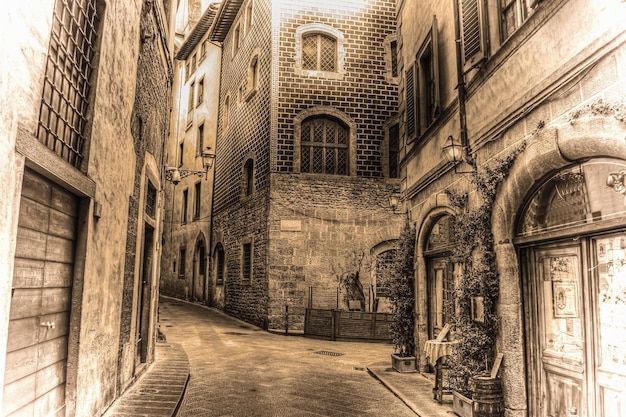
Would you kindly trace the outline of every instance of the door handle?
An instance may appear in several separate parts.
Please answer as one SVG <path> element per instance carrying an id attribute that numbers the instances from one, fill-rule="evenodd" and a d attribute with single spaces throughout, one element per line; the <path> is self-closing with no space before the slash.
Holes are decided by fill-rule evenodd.
<path id="1" fill-rule="evenodd" d="M 41 322 L 40 325 L 41 327 L 45 327 L 49 329 L 55 329 L 55 322 Z"/>

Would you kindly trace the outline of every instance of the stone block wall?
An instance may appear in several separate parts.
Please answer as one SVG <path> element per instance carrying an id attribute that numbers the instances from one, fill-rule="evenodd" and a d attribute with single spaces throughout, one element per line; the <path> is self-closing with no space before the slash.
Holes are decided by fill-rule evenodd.
<path id="1" fill-rule="evenodd" d="M 211 270 L 213 278 L 212 283 L 214 297 L 212 303 L 231 315 L 267 329 L 267 292 L 268 286 L 267 265 L 268 259 L 267 252 L 269 244 L 267 230 L 268 196 L 267 188 L 245 199 L 239 204 L 219 213 L 215 214 L 213 221 L 213 230 L 212 249 L 219 243 L 223 246 L 225 254 L 225 268 L 223 284 L 216 284 L 215 275 L 216 261 L 213 255 Z M 242 248 L 244 243 L 252 243 L 252 276 L 249 281 L 242 279 Z"/>
<path id="2" fill-rule="evenodd" d="M 283 174 L 273 174 L 270 199 L 268 264 L 269 298 L 268 314 L 270 328 L 283 329 L 285 306 L 289 306 L 289 329 L 302 328 L 304 321 L 304 309 L 309 306 L 310 288 L 314 288 L 315 301 L 317 305 L 326 303 L 328 308 L 336 308 L 336 293 L 340 276 L 359 271 L 361 284 L 366 288 L 375 285 L 374 266 L 377 245 L 397 239 L 406 217 L 404 213 L 389 208 L 389 196 L 393 190 L 393 185 L 382 179 L 342 178 L 330 176 Z M 339 308 L 345 308 L 343 301 L 340 294 Z"/>

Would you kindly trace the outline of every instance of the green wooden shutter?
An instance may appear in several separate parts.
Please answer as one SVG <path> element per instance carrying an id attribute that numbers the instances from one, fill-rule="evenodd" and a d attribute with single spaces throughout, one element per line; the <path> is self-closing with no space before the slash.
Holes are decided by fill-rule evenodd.
<path id="1" fill-rule="evenodd" d="M 408 140 L 411 140 L 415 134 L 416 130 L 415 93 L 415 76 L 414 65 L 411 65 L 405 74 L 406 86 L 405 84 L 406 107 L 405 113 L 406 115 L 406 136 Z"/>

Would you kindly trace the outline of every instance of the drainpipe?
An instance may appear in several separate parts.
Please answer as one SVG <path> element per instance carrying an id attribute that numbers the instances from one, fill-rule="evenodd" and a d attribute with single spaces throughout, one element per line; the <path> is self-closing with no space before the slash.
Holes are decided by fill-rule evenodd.
<path id="1" fill-rule="evenodd" d="M 463 154 L 462 155 L 463 160 L 474 167 L 475 167 L 475 161 L 472 155 L 467 134 L 465 99 L 466 101 L 465 78 L 465 74 L 463 70 L 462 52 L 461 45 L 461 36 L 460 19 L 459 4 L 458 0 L 454 0 L 454 12 L 455 34 L 456 57 L 457 71 L 457 81 L 458 105 L 460 133 L 460 140 Z"/>

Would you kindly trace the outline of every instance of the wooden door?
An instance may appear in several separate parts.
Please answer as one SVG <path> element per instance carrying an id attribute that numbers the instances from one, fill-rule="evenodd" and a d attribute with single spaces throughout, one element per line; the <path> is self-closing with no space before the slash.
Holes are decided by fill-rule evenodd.
<path id="1" fill-rule="evenodd" d="M 596 404 L 592 409 L 598 417 L 626 417 L 626 232 L 612 235 L 600 237 L 592 240 L 592 277 L 594 284 L 594 295 L 592 299 L 593 310 L 597 312 L 597 317 L 594 323 L 596 346 L 595 362 L 593 369 L 597 383 L 597 389 L 593 398 Z"/>
<path id="2" fill-rule="evenodd" d="M 451 266 L 448 257 L 438 257 L 429 259 L 428 278 L 428 286 L 429 296 L 428 300 L 429 320 L 429 338 L 435 339 L 442 329 L 451 319 L 450 303 L 452 299 L 451 294 L 453 287 Z"/>
<path id="3" fill-rule="evenodd" d="M 78 200 L 75 196 L 30 170 L 25 170 L 19 217 L 8 334 L 3 407 L 4 416 L 65 416 L 65 391 L 70 305 L 73 277 L 74 250 L 76 233 Z"/>
<path id="4" fill-rule="evenodd" d="M 537 406 L 541 411 L 540 415 L 546 417 L 569 417 L 573 415 L 585 415 L 587 391 L 588 387 L 585 372 L 585 358 L 587 342 L 585 332 L 585 324 L 588 317 L 583 306 L 582 293 L 587 290 L 583 285 L 582 274 L 581 249 L 580 244 L 562 247 L 546 248 L 534 251 L 531 283 L 532 291 L 528 303 L 537 319 L 533 322 L 536 344 L 533 354 L 537 355 L 538 377 L 541 390 L 535 394 L 539 396 Z"/>

